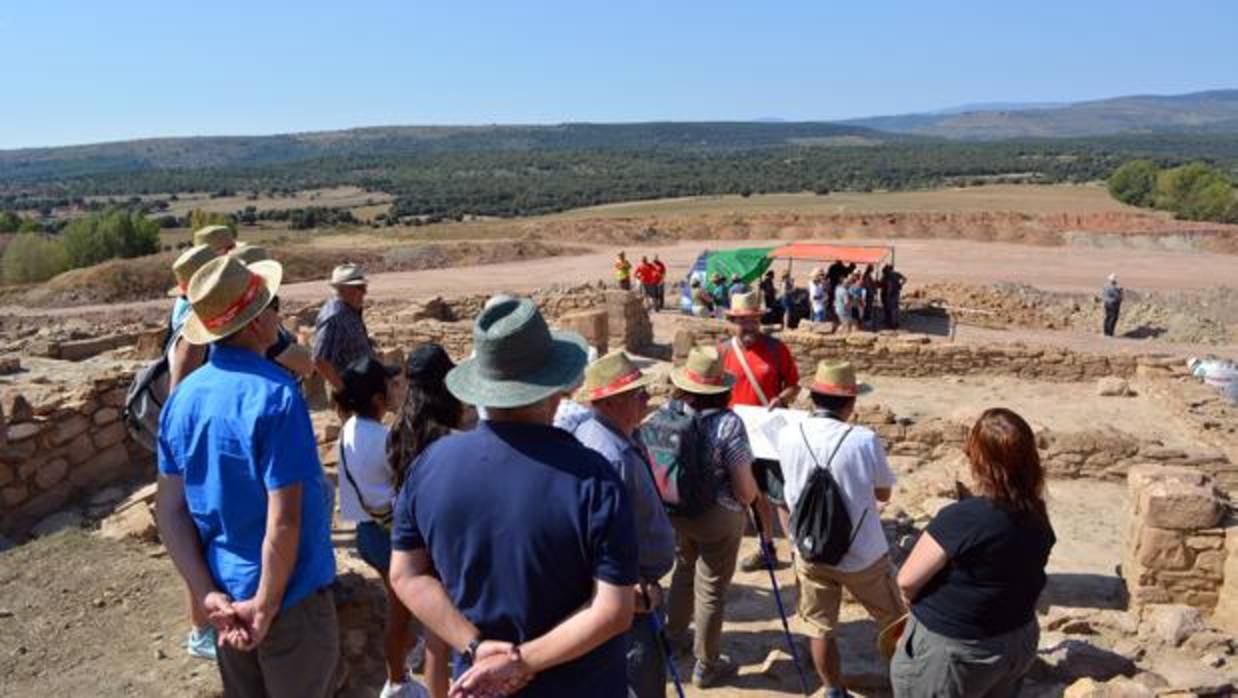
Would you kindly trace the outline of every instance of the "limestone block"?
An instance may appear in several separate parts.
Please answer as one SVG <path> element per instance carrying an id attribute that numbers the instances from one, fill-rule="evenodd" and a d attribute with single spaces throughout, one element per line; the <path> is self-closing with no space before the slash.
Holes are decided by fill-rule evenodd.
<path id="1" fill-rule="evenodd" d="M 72 465 L 78 465 L 85 462 L 94 456 L 96 450 L 91 441 L 89 434 L 83 433 L 77 437 L 63 450 Z"/>
<path id="2" fill-rule="evenodd" d="M 103 537 L 116 540 L 127 538 L 152 542 L 157 539 L 157 528 L 155 520 L 148 506 L 144 505 L 132 506 L 108 517 L 101 522 L 99 533 Z"/>
<path id="3" fill-rule="evenodd" d="M 67 474 L 69 467 L 68 461 L 63 458 L 56 458 L 44 464 L 38 468 L 35 474 L 35 482 L 41 490 L 46 490 L 62 480 Z"/>
<path id="4" fill-rule="evenodd" d="M 1097 383 L 1097 393 L 1099 396 L 1112 397 L 1125 397 L 1133 394 L 1126 380 L 1115 376 L 1108 376 L 1100 379 Z"/>
<path id="5" fill-rule="evenodd" d="M 90 425 L 90 420 L 83 415 L 79 414 L 74 414 L 67 419 L 57 424 L 51 438 L 52 445 L 61 445 L 66 443 L 87 430 Z"/>
<path id="6" fill-rule="evenodd" d="M 1184 570 L 1189 568 L 1191 564 L 1190 554 L 1185 544 L 1185 535 L 1178 531 L 1160 529 L 1148 526 L 1143 526 L 1138 541 L 1138 562 L 1146 567 L 1163 570 Z"/>
<path id="7" fill-rule="evenodd" d="M 105 449 L 124 440 L 128 434 L 126 426 L 123 423 L 115 422 L 94 433 L 92 441 L 96 448 L 101 449 Z"/>
<path id="8" fill-rule="evenodd" d="M 21 423 L 11 424 L 7 427 L 6 434 L 7 442 L 13 444 L 36 436 L 44 431 L 48 424 L 44 422 L 23 422 Z"/>
<path id="9" fill-rule="evenodd" d="M 1190 636 L 1207 628 L 1199 609 L 1188 605 L 1178 604 L 1153 604 L 1143 607 L 1139 633 L 1144 636 L 1151 637 L 1172 646 L 1178 646 Z"/>
<path id="10" fill-rule="evenodd" d="M 116 443 L 96 455 L 70 472 L 69 479 L 74 485 L 81 487 L 93 487 L 123 478 L 130 474 L 130 464 L 128 452 L 122 443 Z"/>
<path id="11" fill-rule="evenodd" d="M 96 426 L 100 426 L 109 424 L 118 421 L 120 417 L 120 411 L 112 407 L 104 407 L 93 414 L 92 421 Z"/>
<path id="12" fill-rule="evenodd" d="M 1204 485 L 1207 481 L 1207 476 L 1199 470 L 1187 468 L 1147 463 L 1133 466 L 1129 469 L 1127 477 L 1128 489 L 1133 498 L 1137 498 L 1138 493 L 1151 483 L 1163 480 L 1171 480 L 1196 485 Z"/>
<path id="13" fill-rule="evenodd" d="M 607 353 L 609 345 L 609 318 L 607 310 L 586 310 L 567 313 L 559 317 L 556 323 L 559 327 L 578 333 L 601 354 Z"/>
<path id="14" fill-rule="evenodd" d="M 1204 485 L 1192 485 L 1174 481 L 1161 481 L 1148 485 L 1140 495 L 1139 508 L 1147 525 L 1158 528 L 1181 530 L 1189 530 L 1215 527 L 1222 513 L 1220 503 L 1212 487 Z"/>
<path id="15" fill-rule="evenodd" d="M 101 396 L 101 400 L 103 404 L 114 408 L 119 408 L 124 406 L 126 394 L 126 388 L 122 387 L 118 387 L 108 391 Z M 126 384 L 129 378 L 126 378 Z"/>
<path id="16" fill-rule="evenodd" d="M 14 509 L 24 502 L 28 496 L 28 491 L 24 485 L 20 484 L 15 484 L 0 491 L 0 504 L 3 504 L 6 510 L 10 510 Z"/>
<path id="17" fill-rule="evenodd" d="M 1062 694 L 1063 698 L 1151 698 L 1156 694 L 1149 688 L 1133 680 L 1120 677 L 1106 682 L 1098 682 L 1090 678 L 1081 679 L 1070 685 Z"/>

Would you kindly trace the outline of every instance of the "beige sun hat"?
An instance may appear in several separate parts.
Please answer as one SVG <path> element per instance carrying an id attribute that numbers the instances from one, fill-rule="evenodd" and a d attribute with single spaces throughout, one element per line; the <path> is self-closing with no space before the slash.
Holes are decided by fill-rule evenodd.
<path id="1" fill-rule="evenodd" d="M 240 243 L 228 254 L 238 259 L 243 263 L 249 265 L 261 261 L 272 259 L 265 247 L 247 243 Z"/>
<path id="2" fill-rule="evenodd" d="M 749 317 L 761 316 L 764 312 L 761 308 L 761 301 L 759 295 L 755 290 L 747 293 L 731 295 L 731 306 L 727 309 L 725 313 L 728 318 Z"/>
<path id="3" fill-rule="evenodd" d="M 819 394 L 843 397 L 852 397 L 871 392 L 871 385 L 857 383 L 855 368 L 851 363 L 846 361 L 838 362 L 820 361 L 817 366 L 813 382 L 810 387 L 811 391 Z"/>
<path id="4" fill-rule="evenodd" d="M 167 296 L 176 297 L 186 294 L 190 280 L 196 271 L 210 261 L 218 256 L 213 249 L 206 245 L 198 245 L 188 249 L 179 256 L 172 265 L 172 270 L 178 284 L 169 290 Z"/>
<path id="5" fill-rule="evenodd" d="M 687 392 L 698 394 L 718 394 L 730 390 L 736 379 L 725 370 L 722 359 L 715 347 L 693 347 L 683 365 L 671 370 L 670 379 L 674 385 Z"/>
<path id="6" fill-rule="evenodd" d="M 205 344 L 228 337 L 244 327 L 261 313 L 275 296 L 282 280 L 282 266 L 277 262 L 270 260 L 256 262 L 248 266 L 232 256 L 222 256 L 210 261 L 195 273 L 190 282 L 187 294 L 193 310 L 184 324 L 183 337 L 192 344 Z"/>
<path id="7" fill-rule="evenodd" d="M 368 281 L 361 267 L 353 263 L 346 263 L 337 266 L 333 269 L 329 283 L 332 287 L 345 286 L 358 286 L 367 285 Z"/>
<path id="8" fill-rule="evenodd" d="M 227 225 L 210 225 L 196 230 L 193 234 L 193 241 L 195 245 L 207 245 L 213 249 L 222 248 L 230 249 L 236 245 L 237 238 L 235 232 Z"/>
<path id="9" fill-rule="evenodd" d="M 598 359 L 587 367 L 584 373 L 584 381 L 575 398 L 581 402 L 590 402 L 636 390 L 654 383 L 658 378 L 657 374 L 643 372 L 623 350 L 616 350 Z"/>

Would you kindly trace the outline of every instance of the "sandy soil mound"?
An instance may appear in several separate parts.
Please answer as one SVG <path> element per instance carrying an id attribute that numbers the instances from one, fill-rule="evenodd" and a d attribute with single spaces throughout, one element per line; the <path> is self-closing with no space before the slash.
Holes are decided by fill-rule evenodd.
<path id="1" fill-rule="evenodd" d="M 397 245 L 386 248 L 340 248 L 297 245 L 272 250 L 273 256 L 284 264 L 286 283 L 327 278 L 334 266 L 347 259 L 361 264 L 371 273 L 398 271 L 413 271 L 469 265 L 505 263 L 525 259 L 577 254 L 581 249 L 535 240 L 464 242 Z M 4 301 L 30 306 L 44 307 L 121 302 L 157 298 L 165 294 L 173 283 L 170 268 L 178 253 L 165 253 L 135 259 L 113 260 L 91 267 L 66 272 L 35 288 L 12 291 Z"/>

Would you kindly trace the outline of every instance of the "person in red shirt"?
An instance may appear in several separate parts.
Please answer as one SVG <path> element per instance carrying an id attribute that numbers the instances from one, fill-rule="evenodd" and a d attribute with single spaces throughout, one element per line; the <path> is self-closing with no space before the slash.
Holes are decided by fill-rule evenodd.
<path id="1" fill-rule="evenodd" d="M 666 265 L 659 259 L 659 255 L 655 254 L 653 259 L 652 264 L 656 271 L 656 308 L 660 311 L 664 308 L 665 298 L 665 279 L 667 271 Z"/>
<path id="2" fill-rule="evenodd" d="M 764 406 L 770 409 L 790 407 L 800 390 L 798 368 L 787 346 L 777 339 L 761 332 L 760 320 L 762 312 L 759 294 L 755 292 L 734 295 L 726 315 L 732 324 L 733 338 L 718 346 L 719 354 L 723 356 L 725 369 L 736 378 L 729 406 L 742 405 Z M 777 460 L 756 459 L 753 464 L 754 474 L 761 492 L 755 503 L 761 526 L 766 540 L 773 541 L 773 510 L 776 505 L 783 531 L 789 529 L 789 513 L 783 495 L 784 478 Z M 760 550 L 742 560 L 739 566 L 746 571 L 758 570 L 764 565 Z M 776 562 L 776 549 L 771 549 L 771 554 Z M 749 380 L 749 372 L 756 381 Z"/>
<path id="3" fill-rule="evenodd" d="M 659 312 L 663 309 L 664 301 L 663 287 L 665 272 L 665 267 L 655 256 L 654 261 L 648 264 L 648 274 L 645 282 L 647 285 L 647 292 L 651 299 L 655 312 Z"/>
<path id="4" fill-rule="evenodd" d="M 641 260 L 635 269 L 634 276 L 641 285 L 641 287 L 646 307 L 652 306 L 656 304 L 655 293 L 655 287 L 653 281 L 653 276 L 656 270 L 646 257 L 642 256 Z"/>

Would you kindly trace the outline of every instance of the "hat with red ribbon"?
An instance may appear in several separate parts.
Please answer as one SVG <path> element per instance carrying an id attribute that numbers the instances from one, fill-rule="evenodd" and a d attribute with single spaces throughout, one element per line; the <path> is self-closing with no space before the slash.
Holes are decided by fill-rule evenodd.
<path id="1" fill-rule="evenodd" d="M 695 394 L 716 394 L 729 391 L 735 382 L 735 378 L 725 370 L 722 359 L 715 347 L 693 347 L 683 365 L 671 370 L 670 377 L 673 384 L 683 390 Z"/>
<path id="2" fill-rule="evenodd" d="M 623 350 L 616 350 L 600 358 L 586 368 L 584 375 L 584 383 L 575 396 L 578 401 L 589 402 L 600 400 L 636 390 L 656 382 L 658 378 L 657 374 L 643 372 Z"/>
<path id="3" fill-rule="evenodd" d="M 191 344 L 205 344 L 228 337 L 244 327 L 261 313 L 275 296 L 282 279 L 282 266 L 273 260 L 257 261 L 247 266 L 234 256 L 222 256 L 210 261 L 195 273 L 189 283 L 187 295 L 193 311 L 186 321 L 182 334 Z"/>
<path id="4" fill-rule="evenodd" d="M 817 366 L 813 382 L 809 390 L 816 393 L 839 397 L 852 397 L 870 392 L 871 386 L 857 382 L 854 366 L 849 361 L 837 362 L 820 361 Z"/>
<path id="5" fill-rule="evenodd" d="M 172 269 L 177 285 L 168 290 L 168 296 L 173 297 L 182 296 L 187 293 L 189 282 L 195 272 L 207 263 L 219 255 L 208 245 L 198 245 L 188 249 L 179 256 L 172 265 Z"/>

